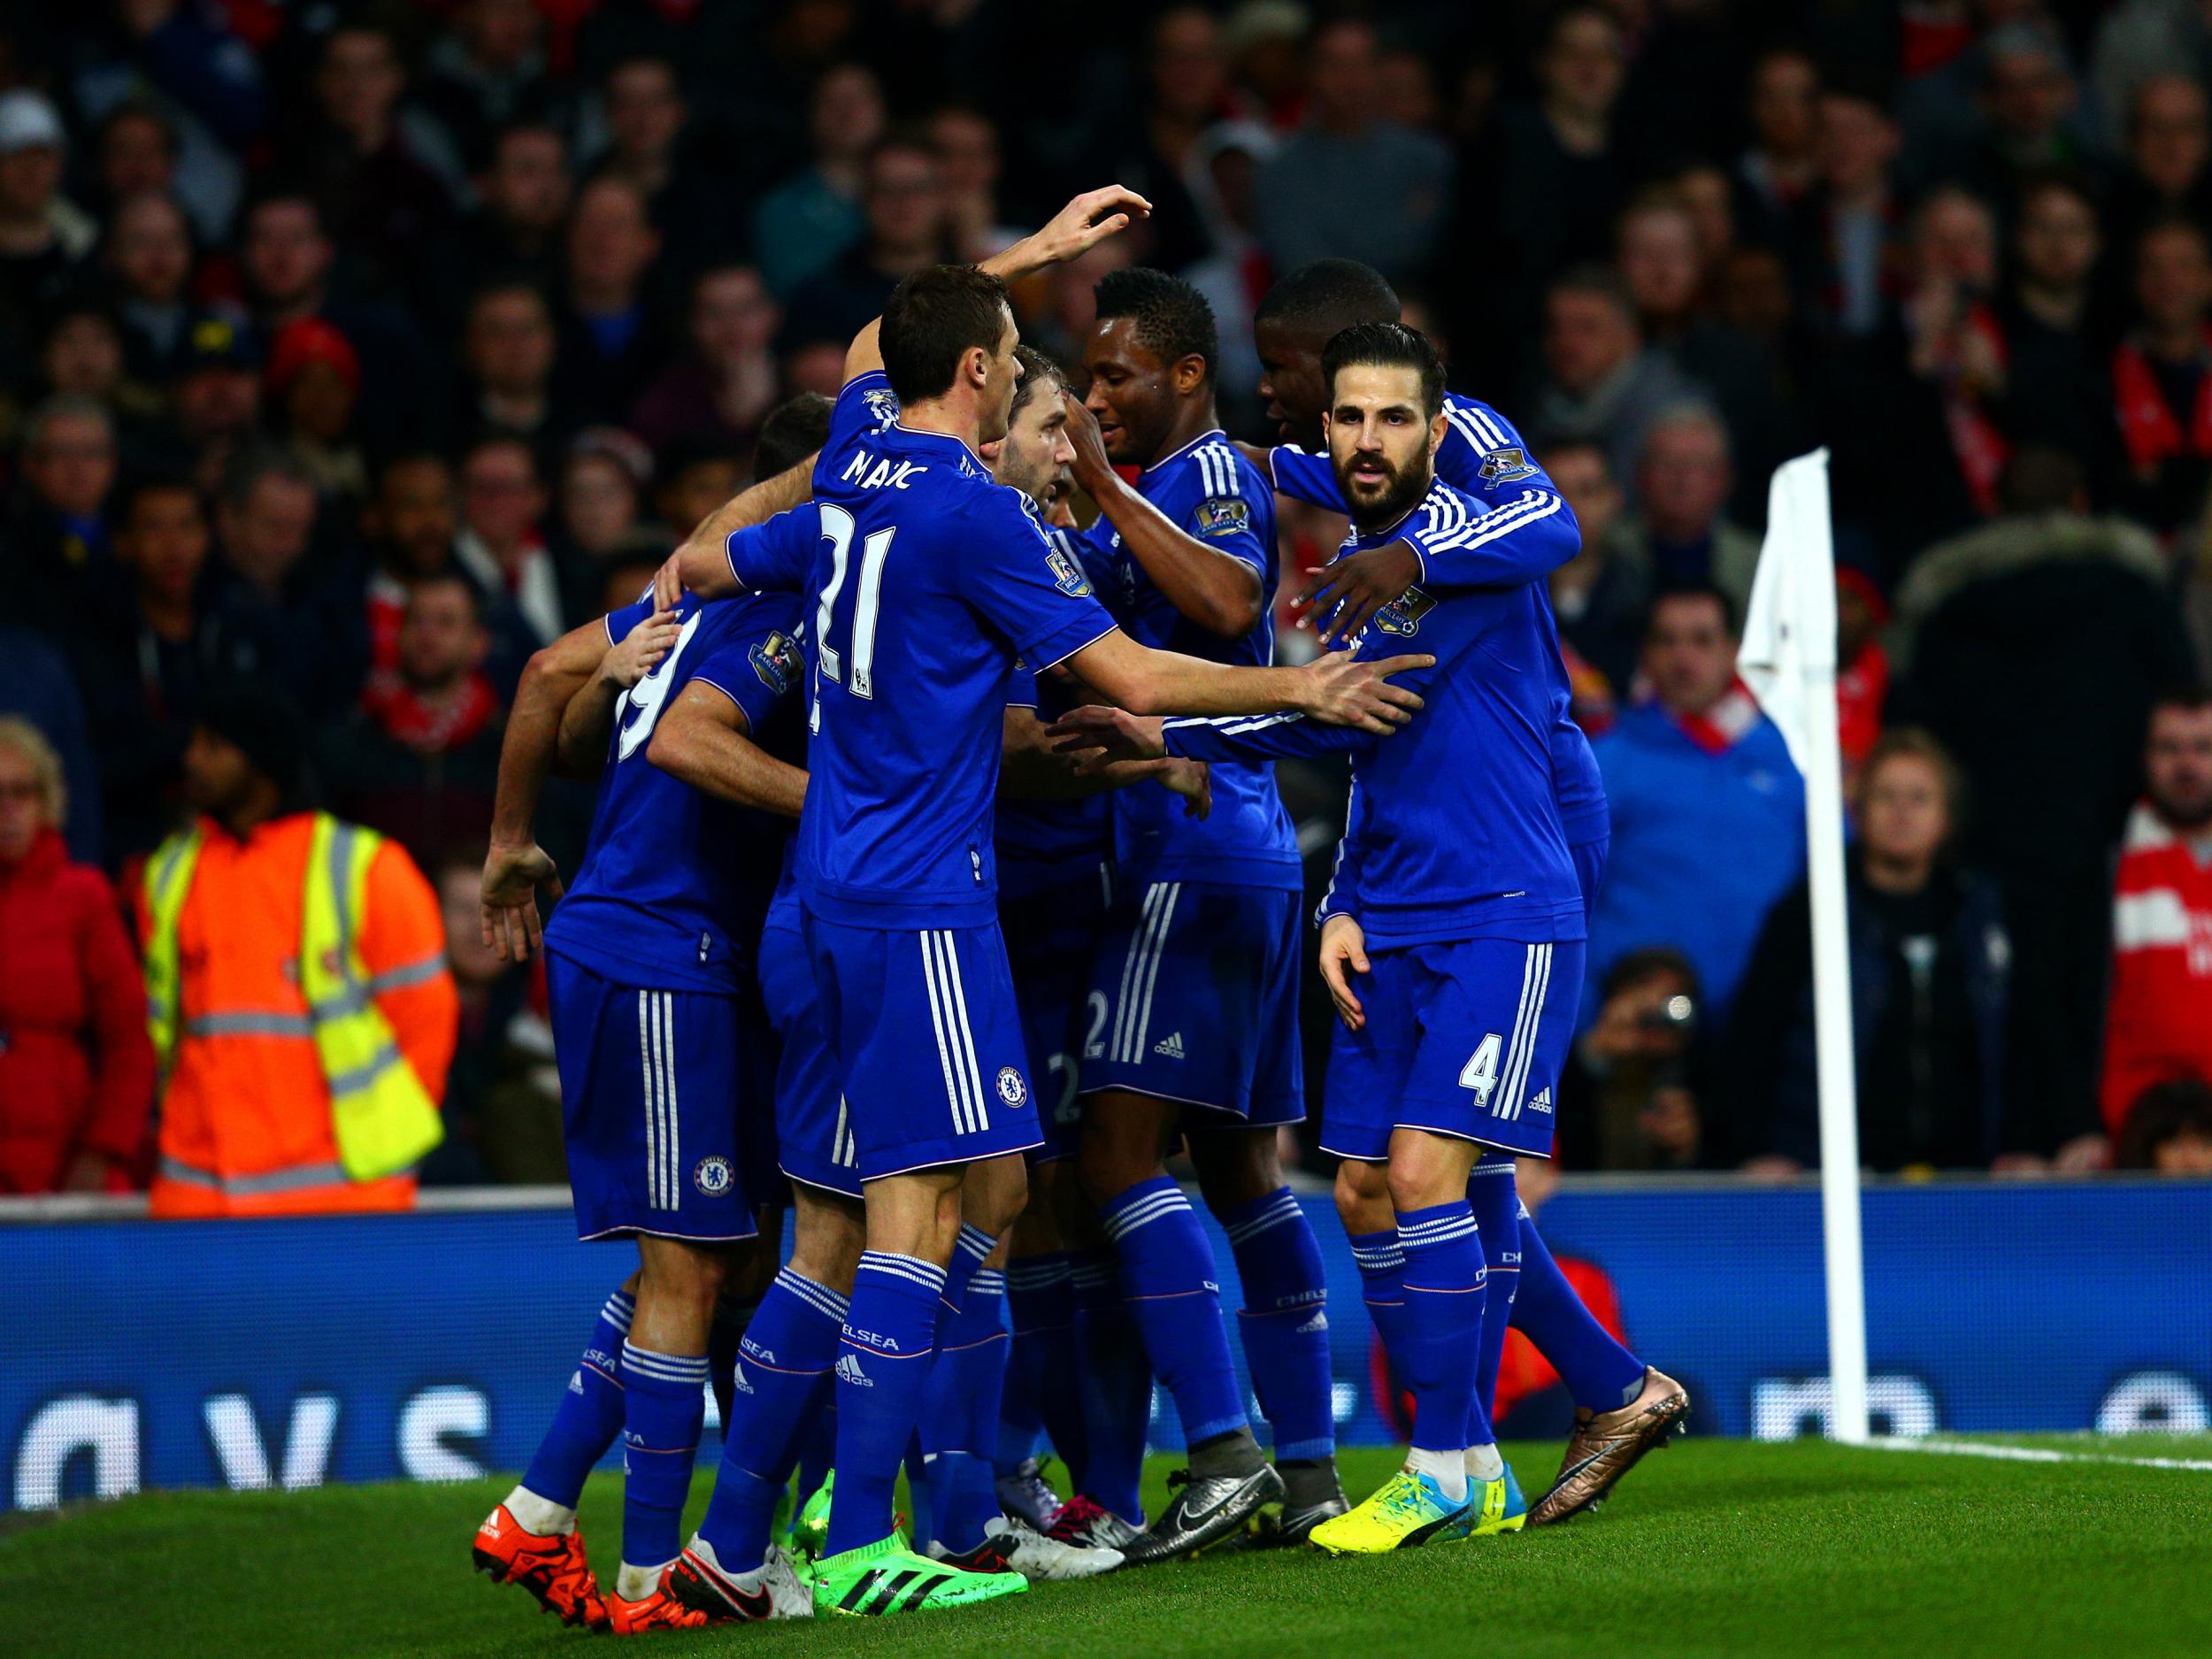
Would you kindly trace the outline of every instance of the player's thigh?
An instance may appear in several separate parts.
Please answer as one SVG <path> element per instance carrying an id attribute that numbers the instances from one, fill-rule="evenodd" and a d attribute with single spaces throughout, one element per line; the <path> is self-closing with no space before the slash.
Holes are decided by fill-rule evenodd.
<path id="1" fill-rule="evenodd" d="M 889 930 L 841 926 L 809 916 L 805 923 L 832 1048 L 841 1064 L 844 1100 L 864 1183 L 895 1174 L 1025 1151 L 1040 1143 L 1035 1105 L 1026 1071 L 1022 1028 L 1000 931 L 995 922 L 960 929 Z"/>
<path id="2" fill-rule="evenodd" d="M 1300 901 L 1295 894 L 1192 881 L 1161 881 L 1142 888 L 1133 907 L 1108 924 L 1094 968 L 1081 1085 L 1083 1094 L 1109 1089 L 1139 1092 L 1245 1119 L 1256 1102 L 1256 1084 L 1264 1073 L 1278 1090 L 1286 1086 L 1283 1064 L 1262 1059 L 1270 1044 L 1294 1039 L 1298 954 L 1285 948 L 1286 916 L 1294 918 Z M 1286 1033 L 1267 1027 L 1287 1007 L 1293 1030 Z"/>
<path id="3" fill-rule="evenodd" d="M 1479 940 L 1421 948 L 1425 970 L 1420 1001 L 1421 1037 L 1401 1113 L 1402 1125 L 1467 1140 L 1511 1153 L 1549 1157 L 1553 1145 L 1558 1080 L 1571 1043 L 1586 963 L 1581 941 L 1531 943 Z"/>
<path id="4" fill-rule="evenodd" d="M 1036 1090 L 1041 1145 L 1032 1156 L 1033 1162 L 1045 1163 L 1072 1156 L 1080 1117 L 1077 1096 L 1087 999 L 1102 911 L 1094 872 L 1079 881 L 1002 895 L 1002 925 L 1023 1029 L 1029 1078 Z"/>
<path id="5" fill-rule="evenodd" d="M 799 931 L 777 926 L 764 930 L 758 955 L 760 985 L 767 1017 L 780 1041 L 773 1102 L 779 1164 L 782 1172 L 795 1182 L 856 1202 L 862 1194 L 857 1155 L 845 1105 L 839 1071 L 826 1028 L 813 964 Z"/>
<path id="6" fill-rule="evenodd" d="M 1324 1080 L 1320 1141 L 1322 1149 L 1340 1157 L 1379 1164 L 1387 1160 L 1391 1133 L 1396 1126 L 1398 1105 L 1411 1071 L 1420 1037 L 1416 997 L 1420 972 L 1412 949 L 1370 949 L 1370 972 L 1352 977 L 1365 1017 L 1358 1031 L 1348 1030 L 1340 1021 L 1334 1025 Z"/>
<path id="7" fill-rule="evenodd" d="M 640 1233 L 708 1244 L 749 1238 L 756 1231 L 740 1145 L 738 1107 L 749 1071 L 766 1063 L 766 1056 L 749 1050 L 748 1032 L 729 996 L 618 985 L 556 956 L 556 1045 L 562 1078 L 570 1179 L 580 1236 L 589 1238 Z"/>

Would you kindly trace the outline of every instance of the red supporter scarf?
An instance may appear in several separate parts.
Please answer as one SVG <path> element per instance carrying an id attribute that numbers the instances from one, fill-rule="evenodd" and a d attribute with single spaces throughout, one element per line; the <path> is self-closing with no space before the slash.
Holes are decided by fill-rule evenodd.
<path id="1" fill-rule="evenodd" d="M 2212 456 L 2212 328 L 2208 328 L 2190 432 L 2185 435 L 2164 396 L 2147 357 L 2135 342 L 2124 343 L 2116 350 L 2112 369 L 2116 411 L 2131 462 L 2139 472 L 2150 472 L 2164 461 L 2186 454 L 2200 457 Z"/>
<path id="2" fill-rule="evenodd" d="M 1704 714 L 1697 716 L 1672 716 L 1678 726 L 1699 749 L 1712 756 L 1722 755 L 1755 728 L 1762 716 L 1756 699 L 1740 679 Z"/>
<path id="3" fill-rule="evenodd" d="M 1984 515 L 1994 517 L 1999 508 L 1998 485 L 2011 456 L 2011 444 L 1979 401 L 1954 382 L 1944 393 L 1943 411 L 1955 455 L 1970 498 Z M 2008 364 L 2008 353 L 2001 327 L 1988 306 L 1977 302 L 1969 310 L 1963 326 L 1986 341 L 2001 364 Z"/>
<path id="4" fill-rule="evenodd" d="M 381 729 L 396 741 L 423 753 L 445 753 L 462 746 L 480 733 L 497 710 L 497 700 L 487 677 L 480 672 L 471 677 L 460 695 L 447 703 L 431 704 L 397 680 L 365 694 L 365 704 Z"/>

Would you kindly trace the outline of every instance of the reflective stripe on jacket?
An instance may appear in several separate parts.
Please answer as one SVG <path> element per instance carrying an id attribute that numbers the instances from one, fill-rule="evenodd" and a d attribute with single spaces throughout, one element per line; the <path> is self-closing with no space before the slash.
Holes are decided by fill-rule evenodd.
<path id="1" fill-rule="evenodd" d="M 164 843 L 148 864 L 141 896 L 150 1032 L 164 1072 L 160 1156 L 152 1195 L 156 1214 L 265 1213 L 403 1207 L 412 1200 L 411 1166 L 442 1137 L 437 1106 L 452 1053 L 457 1010 L 435 896 L 402 848 L 324 814 L 297 814 L 259 826 L 241 841 L 206 821 Z"/>

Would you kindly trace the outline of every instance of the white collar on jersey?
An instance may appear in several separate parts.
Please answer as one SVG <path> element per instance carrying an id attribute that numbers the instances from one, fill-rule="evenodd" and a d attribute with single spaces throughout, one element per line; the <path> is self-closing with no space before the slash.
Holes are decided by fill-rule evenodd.
<path id="1" fill-rule="evenodd" d="M 1147 474 L 1157 471 L 1186 454 L 1216 439 L 1227 442 L 1225 430 L 1217 426 L 1199 434 L 1175 450 L 1141 469 L 1142 472 Z"/>
<path id="2" fill-rule="evenodd" d="M 892 423 L 895 429 L 903 434 L 912 437 L 933 439 L 950 443 L 959 448 L 986 478 L 990 477 L 990 469 L 966 441 L 952 434 L 910 427 L 900 421 Z"/>

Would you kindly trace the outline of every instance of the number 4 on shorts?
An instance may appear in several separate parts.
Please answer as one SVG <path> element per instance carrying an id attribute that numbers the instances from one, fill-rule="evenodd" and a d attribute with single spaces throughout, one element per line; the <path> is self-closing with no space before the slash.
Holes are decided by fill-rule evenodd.
<path id="1" fill-rule="evenodd" d="M 1477 1107 L 1486 1110 L 1496 1083 L 1502 1039 L 1500 1033 L 1493 1033 L 1486 1035 L 1463 1069 L 1458 1079 L 1460 1087 L 1473 1090 Z"/>

